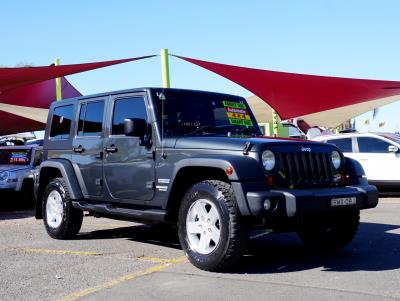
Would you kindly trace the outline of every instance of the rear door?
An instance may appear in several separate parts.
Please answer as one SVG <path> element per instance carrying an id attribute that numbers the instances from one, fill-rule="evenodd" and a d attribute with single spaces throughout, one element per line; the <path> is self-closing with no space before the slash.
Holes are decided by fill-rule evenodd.
<path id="1" fill-rule="evenodd" d="M 151 200 L 154 195 L 154 191 L 155 169 L 152 149 L 148 146 L 141 145 L 141 141 L 139 137 L 129 137 L 124 135 L 124 131 L 123 120 L 129 118 L 139 118 L 148 121 L 147 106 L 145 95 L 136 93 L 122 96 L 113 96 L 111 104 L 111 119 L 107 121 L 109 129 L 109 132 L 105 140 L 104 147 L 105 151 L 104 156 L 104 180 L 107 190 L 108 200 L 112 202 L 139 203 Z"/>
<path id="2" fill-rule="evenodd" d="M 88 198 L 95 199 L 101 199 L 103 195 L 103 174 L 102 170 L 103 140 L 103 124 L 105 100 L 102 98 L 96 99 L 86 100 L 80 104 L 78 116 L 78 122 L 75 135 L 73 141 L 73 146 L 72 161 L 78 168 L 78 176 L 82 178 L 84 184 L 83 191 Z"/>

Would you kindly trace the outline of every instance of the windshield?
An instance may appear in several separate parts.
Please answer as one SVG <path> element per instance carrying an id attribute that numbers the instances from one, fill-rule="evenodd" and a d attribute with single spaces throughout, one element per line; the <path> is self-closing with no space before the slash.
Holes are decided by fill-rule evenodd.
<path id="1" fill-rule="evenodd" d="M 16 165 L 29 165 L 30 163 L 30 156 L 31 152 L 30 150 L 10 149 L 0 149 L 0 165 L 11 165 L 9 164 Z"/>
<path id="2" fill-rule="evenodd" d="M 159 118 L 162 116 L 165 137 L 180 136 L 208 135 L 229 136 L 256 136 L 261 135 L 259 128 L 247 104 L 243 98 L 238 97 L 214 94 L 177 91 L 166 90 L 161 97 L 159 93 L 154 97 L 157 99 L 157 107 Z"/>

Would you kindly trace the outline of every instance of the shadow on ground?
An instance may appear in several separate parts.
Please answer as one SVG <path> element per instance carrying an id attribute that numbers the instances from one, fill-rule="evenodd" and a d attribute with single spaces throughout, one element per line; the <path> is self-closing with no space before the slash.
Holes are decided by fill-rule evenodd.
<path id="1" fill-rule="evenodd" d="M 370 223 L 361 223 L 359 231 L 352 243 L 340 251 L 327 253 L 319 253 L 305 247 L 297 235 L 292 233 L 284 234 L 273 234 L 251 241 L 248 252 L 243 258 L 240 264 L 231 272 L 238 273 L 258 274 L 267 273 L 280 273 L 309 270 L 317 268 L 329 271 L 347 272 L 356 271 L 380 271 L 400 269 L 400 225 L 394 225 Z M 143 242 L 170 248 L 179 249 L 180 247 L 176 230 L 165 226 L 144 226 L 143 225 L 105 230 L 101 230 L 80 234 L 77 239 L 104 239 L 125 238 L 132 241 Z"/>
<path id="2" fill-rule="evenodd" d="M 20 193 L 5 191 L 0 191 L 0 220 L 8 220 L 24 218 L 34 216 L 33 205 L 33 200 L 31 204 L 23 203 L 23 199 Z"/>
<path id="3" fill-rule="evenodd" d="M 79 234 L 76 239 L 79 240 L 107 239 L 124 238 L 132 241 L 148 243 L 165 247 L 176 249 L 180 249 L 179 241 L 176 229 L 169 225 L 155 225 L 151 226 L 145 225 L 136 225 L 138 226 L 124 227 L 111 229 L 99 230 Z"/>
<path id="4" fill-rule="evenodd" d="M 379 197 L 384 199 L 385 198 L 399 198 L 400 196 L 400 191 L 390 191 L 380 190 L 379 193 Z"/>
<path id="5" fill-rule="evenodd" d="M 318 268 L 327 271 L 347 272 L 356 271 L 382 271 L 400 269 L 400 225 L 393 225 L 370 223 L 361 223 L 358 234 L 352 242 L 348 246 L 337 252 L 331 252 L 319 253 L 306 248 L 296 234 L 271 235 L 253 242 L 250 247 L 249 253 L 242 261 L 236 272 L 241 273 L 257 274 L 262 273 L 282 273 L 308 270 Z M 396 229 L 398 234 L 389 232 Z"/>

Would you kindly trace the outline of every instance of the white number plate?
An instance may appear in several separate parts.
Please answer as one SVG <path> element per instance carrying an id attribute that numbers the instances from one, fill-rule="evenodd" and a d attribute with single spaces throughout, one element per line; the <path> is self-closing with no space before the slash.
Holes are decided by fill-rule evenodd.
<path id="1" fill-rule="evenodd" d="M 331 205 L 332 207 L 343 206 L 355 205 L 356 203 L 356 197 L 348 197 L 346 198 L 335 198 L 331 199 Z"/>

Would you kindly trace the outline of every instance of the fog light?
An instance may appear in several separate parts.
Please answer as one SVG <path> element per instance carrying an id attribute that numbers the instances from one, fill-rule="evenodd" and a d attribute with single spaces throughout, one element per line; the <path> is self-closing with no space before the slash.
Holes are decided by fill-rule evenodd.
<path id="1" fill-rule="evenodd" d="M 271 203 L 270 199 L 265 199 L 264 204 L 264 208 L 267 212 L 271 207 Z"/>

